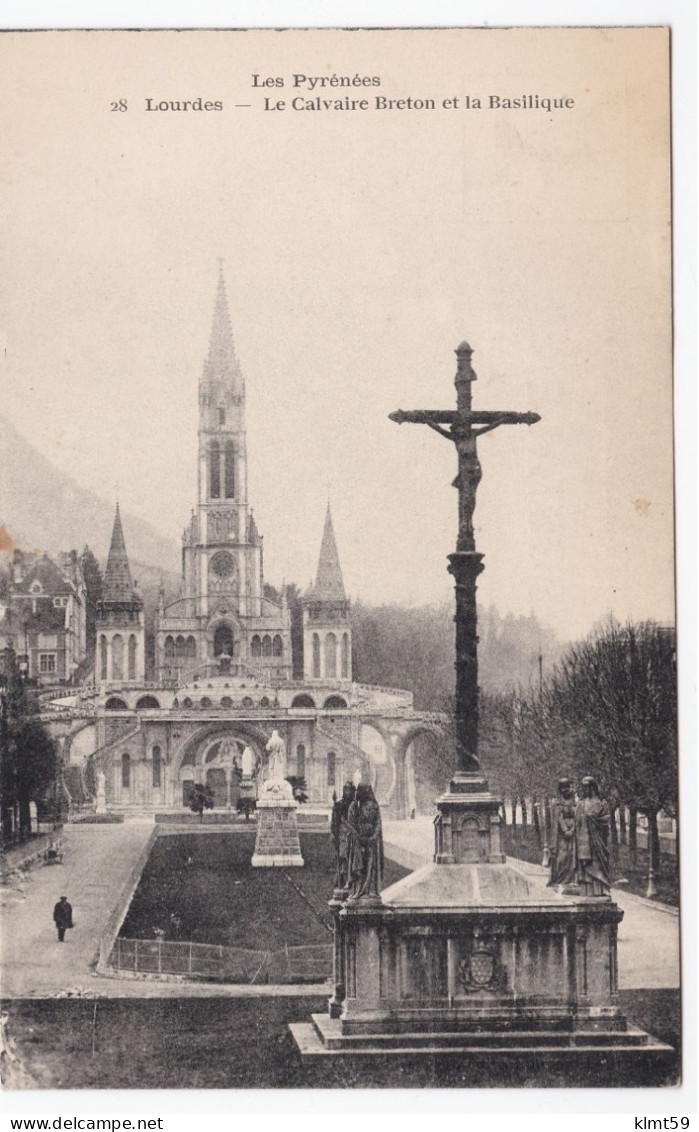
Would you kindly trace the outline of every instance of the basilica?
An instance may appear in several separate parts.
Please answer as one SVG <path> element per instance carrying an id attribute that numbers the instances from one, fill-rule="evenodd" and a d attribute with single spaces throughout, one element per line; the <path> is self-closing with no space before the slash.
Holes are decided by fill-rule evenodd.
<path id="1" fill-rule="evenodd" d="M 440 734 L 442 718 L 415 711 L 410 691 L 364 685 L 353 680 L 351 620 L 329 505 L 325 516 L 315 581 L 292 614 L 283 589 L 280 596 L 264 579 L 263 544 L 248 498 L 244 379 L 234 346 L 223 273 L 219 274 L 210 342 L 199 385 L 197 500 L 182 537 L 182 587 L 175 601 L 167 601 L 161 589 L 156 619 L 154 672 L 147 673 L 143 601 L 132 581 L 121 515 L 117 506 L 97 620 L 94 682 L 70 702 L 54 701 L 50 727 L 62 746 L 69 784 L 101 782 L 105 809 L 129 813 L 176 811 L 187 807 L 195 784 L 209 786 L 216 809 L 235 810 L 243 749 L 253 750 L 260 781 L 266 770 L 266 745 L 274 729 L 284 739 L 288 774 L 304 780 L 309 807 L 328 807 L 346 779 L 371 781 L 381 802 L 394 817 L 406 817 L 414 806 L 413 742 L 419 734 Z"/>

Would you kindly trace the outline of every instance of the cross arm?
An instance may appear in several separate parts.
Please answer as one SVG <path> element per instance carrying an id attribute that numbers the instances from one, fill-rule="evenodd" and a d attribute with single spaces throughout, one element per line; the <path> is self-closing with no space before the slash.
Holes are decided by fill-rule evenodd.
<path id="1" fill-rule="evenodd" d="M 541 419 L 539 414 L 529 412 L 521 413 L 506 411 L 471 411 L 464 413 L 446 410 L 419 410 L 407 411 L 399 410 L 389 414 L 389 419 L 399 424 L 406 423 L 421 423 L 431 425 L 453 425 L 459 423 L 497 427 L 502 424 L 524 424 L 531 425 L 537 423 Z"/>

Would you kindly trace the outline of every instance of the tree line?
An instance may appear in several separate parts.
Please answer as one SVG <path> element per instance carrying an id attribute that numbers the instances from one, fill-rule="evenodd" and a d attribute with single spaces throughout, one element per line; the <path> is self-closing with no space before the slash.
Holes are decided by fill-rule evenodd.
<path id="1" fill-rule="evenodd" d="M 26 839 L 32 834 L 31 803 L 36 803 L 39 815 L 54 822 L 59 819 L 60 787 L 58 779 L 60 768 L 55 745 L 39 718 L 39 707 L 36 689 L 29 685 L 21 673 L 12 650 L 4 650 L 0 688 L 0 830 L 3 847 Z"/>
<path id="2" fill-rule="evenodd" d="M 493 788 L 512 801 L 514 817 L 516 802 L 538 801 L 544 813 L 561 776 L 579 783 L 584 774 L 595 777 L 617 816 L 622 838 L 628 837 L 630 850 L 636 849 L 636 817 L 642 813 L 648 821 L 649 851 L 658 859 L 658 813 L 676 816 L 678 800 L 677 698 L 676 681 L 676 636 L 674 628 L 650 622 L 620 624 L 612 619 L 581 642 L 570 646 L 560 661 L 541 679 L 540 685 L 481 696 L 481 760 Z M 612 822 L 612 838 L 617 837 L 617 822 Z M 626 813 L 631 819 L 627 830 Z"/>

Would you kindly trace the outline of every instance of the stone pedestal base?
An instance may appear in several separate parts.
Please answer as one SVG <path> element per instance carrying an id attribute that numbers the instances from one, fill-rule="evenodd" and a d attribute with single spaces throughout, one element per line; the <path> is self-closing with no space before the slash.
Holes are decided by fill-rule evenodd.
<path id="1" fill-rule="evenodd" d="M 258 817 L 255 848 L 251 863 L 253 867 L 301 867 L 305 864 L 301 853 L 296 813 L 297 805 L 293 800 L 259 800 L 257 806 Z"/>
<path id="2" fill-rule="evenodd" d="M 367 1084 L 391 1086 L 408 1081 L 416 1087 L 442 1085 L 448 1087 L 508 1085 L 512 1087 L 531 1087 L 533 1078 L 539 1086 L 659 1086 L 676 1084 L 677 1063 L 674 1049 L 630 1025 L 625 1032 L 575 1034 L 541 1031 L 535 1034 L 503 1031 L 472 1033 L 422 1031 L 385 1035 L 359 1034 L 353 1037 L 343 1036 L 340 1019 L 319 1014 L 311 1016 L 311 1023 L 292 1023 L 288 1025 L 305 1066 L 314 1073 L 313 1082 L 320 1088 L 327 1083 L 322 1072 L 340 1063 L 344 1073 L 350 1066 L 361 1084 L 361 1073 L 367 1072 Z M 328 1087 L 336 1083 L 336 1074 L 326 1078 Z M 385 1078 L 377 1083 L 377 1073 Z"/>
<path id="3" fill-rule="evenodd" d="M 622 913 L 611 900 L 562 896 L 512 865 L 485 864 L 427 865 L 385 890 L 379 907 L 347 903 L 335 910 L 335 990 L 327 1015 L 313 1016 L 311 1024 L 290 1027 L 302 1057 L 311 1061 L 334 1056 L 376 1058 L 462 1057 L 467 1053 L 506 1061 L 526 1052 L 543 1057 L 560 1053 L 565 1063 L 583 1065 L 590 1056 L 623 1055 L 628 1066 L 671 1049 L 627 1022 L 617 1000 L 616 937 Z"/>
<path id="4" fill-rule="evenodd" d="M 505 858 L 500 845 L 500 799 L 489 791 L 487 781 L 479 775 L 456 774 L 449 785 L 448 792 L 436 800 L 437 814 L 435 821 L 435 863 L 440 864 L 469 863 L 504 863 Z"/>
<path id="5" fill-rule="evenodd" d="M 437 803 L 434 861 L 381 892 L 381 901 L 331 901 L 335 926 L 334 993 L 327 1016 L 314 1016 L 311 1023 L 291 1028 L 304 1061 L 336 1056 L 368 1058 L 463 1058 L 465 1054 L 512 1063 L 526 1050 L 540 1057 L 560 1052 L 564 1063 L 583 1065 L 593 1052 L 601 1058 L 621 1054 L 629 1064 L 641 1065 L 645 1057 L 669 1053 L 668 1048 L 627 1023 L 617 999 L 617 926 L 623 914 L 610 898 L 560 893 L 505 860 L 500 847 L 500 804 L 480 774 L 457 774 Z"/>

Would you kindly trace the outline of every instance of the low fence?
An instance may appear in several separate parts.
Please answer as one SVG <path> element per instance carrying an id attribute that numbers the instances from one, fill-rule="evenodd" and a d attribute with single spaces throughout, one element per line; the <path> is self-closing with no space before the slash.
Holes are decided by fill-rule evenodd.
<path id="1" fill-rule="evenodd" d="M 158 976 L 174 975 L 190 979 L 201 979 L 224 982 L 254 984 L 315 983 L 327 981 L 332 974 L 333 945 L 288 946 L 278 950 L 249 950 L 217 945 L 160 940 L 142 940 L 117 937 L 114 942 L 107 965 L 116 972 Z"/>
<path id="2" fill-rule="evenodd" d="M 119 898 L 101 934 L 99 946 L 97 970 L 101 973 L 103 967 L 110 965 L 110 958 L 115 940 L 126 916 L 130 903 L 139 881 L 140 877 L 157 836 L 157 827 L 154 827 L 134 864 L 120 893 Z"/>

